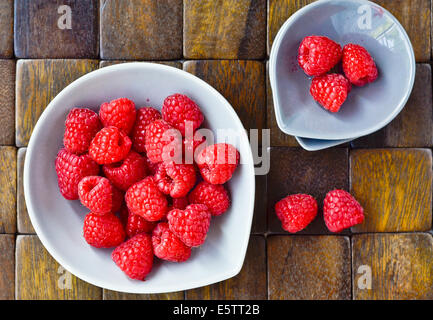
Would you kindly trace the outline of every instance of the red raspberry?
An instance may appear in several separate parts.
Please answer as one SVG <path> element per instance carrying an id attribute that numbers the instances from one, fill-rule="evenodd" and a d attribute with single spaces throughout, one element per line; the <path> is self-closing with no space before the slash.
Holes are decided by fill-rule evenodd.
<path id="1" fill-rule="evenodd" d="M 78 185 L 78 192 L 79 198 L 82 204 L 94 213 L 99 214 L 105 214 L 110 212 L 114 212 L 120 209 L 122 196 L 121 192 L 111 184 L 109 180 L 106 178 L 98 176 L 87 176 L 82 179 Z"/>
<path id="2" fill-rule="evenodd" d="M 324 200 L 324 217 L 325 223 L 331 232 L 339 232 L 354 225 L 362 223 L 364 219 L 363 209 L 356 199 L 349 193 L 343 190 L 333 190 L 327 194 Z"/>
<path id="3" fill-rule="evenodd" d="M 110 213 L 103 215 L 92 213 L 86 215 L 84 221 L 83 234 L 85 239 L 87 243 L 94 247 L 99 248 L 107 248 L 114 247 L 120 244 L 124 241 L 125 237 L 125 233 L 122 225 L 120 220 L 114 214 Z"/>
<path id="4" fill-rule="evenodd" d="M 171 232 L 167 223 L 159 223 L 153 231 L 152 236 L 152 242 L 155 256 L 161 259 L 174 262 L 183 262 L 189 259 L 191 252 L 191 248 L 187 246 L 176 236 Z"/>
<path id="5" fill-rule="evenodd" d="M 201 204 L 192 204 L 187 206 L 185 210 L 175 209 L 171 210 L 168 214 L 167 217 L 170 229 L 176 236 L 180 238 L 183 243 L 190 247 L 194 247 L 199 246 L 205 242 L 206 236 L 210 225 L 211 215 L 207 207 Z"/>
<path id="6" fill-rule="evenodd" d="M 131 146 L 131 142 L 128 136 L 127 136 L 121 131 L 117 128 L 112 126 L 101 129 L 96 135 L 92 141 L 89 150 L 89 155 L 99 164 L 109 164 L 121 161 L 127 156 L 130 150 Z"/>
<path id="7" fill-rule="evenodd" d="M 207 145 L 205 137 L 197 131 L 196 131 L 194 135 L 192 137 L 188 135 L 184 138 L 183 143 L 183 152 L 185 163 L 192 164 L 193 164 L 197 153 L 198 155 L 203 149 L 207 147 Z"/>
<path id="8" fill-rule="evenodd" d="M 129 134 L 135 122 L 136 115 L 136 111 L 134 102 L 126 98 L 120 98 L 107 103 L 103 103 L 100 108 L 99 114 L 102 124 L 106 127 L 112 126 L 116 127 L 127 135 Z"/>
<path id="9" fill-rule="evenodd" d="M 102 169 L 105 175 L 113 184 L 113 185 L 122 190 L 125 191 L 133 184 L 141 180 L 146 176 L 147 172 L 147 167 L 145 158 L 133 151 L 131 151 L 126 158 L 120 162 L 117 163 L 104 165 Z"/>
<path id="10" fill-rule="evenodd" d="M 228 181 L 232 176 L 239 162 L 239 152 L 234 146 L 224 143 L 219 143 L 207 147 L 198 154 L 196 161 L 204 180 L 212 184 L 222 184 Z"/>
<path id="11" fill-rule="evenodd" d="M 127 223 L 129 215 L 129 211 L 126 205 L 122 205 L 121 208 L 121 210 L 119 212 L 119 218 L 122 223 L 122 225 L 126 228 Z"/>
<path id="12" fill-rule="evenodd" d="M 203 121 L 204 121 L 204 117 L 200 109 L 195 102 L 185 95 L 177 93 L 166 98 L 163 103 L 162 110 L 162 115 L 163 119 L 181 132 L 182 136 L 185 136 L 185 130 L 188 123 L 192 126 L 192 132 L 199 128 Z"/>
<path id="13" fill-rule="evenodd" d="M 182 151 L 182 139 L 178 131 L 176 130 L 163 120 L 157 120 L 148 125 L 145 134 L 145 143 L 147 156 L 151 162 L 156 163 L 168 160 L 180 159 Z"/>
<path id="14" fill-rule="evenodd" d="M 157 172 L 154 177 L 157 185 L 161 192 L 165 194 L 169 194 L 172 198 L 178 198 L 186 196 L 195 184 L 196 180 L 196 174 L 194 166 L 190 164 L 177 164 L 173 161 L 161 163 L 159 167 Z"/>
<path id="15" fill-rule="evenodd" d="M 203 204 L 207 206 L 210 212 L 213 216 L 217 216 L 223 214 L 230 206 L 230 199 L 229 194 L 226 188 L 222 185 L 214 185 L 207 182 L 203 181 L 197 185 L 189 195 L 189 202 L 196 204 Z"/>
<path id="16" fill-rule="evenodd" d="M 149 221 L 158 221 L 166 214 L 168 205 L 166 197 L 164 195 L 157 187 L 153 177 L 147 177 L 141 181 L 136 183 L 130 187 L 126 193 L 125 199 L 130 213 L 139 215 Z"/>
<path id="17" fill-rule="evenodd" d="M 363 86 L 368 83 L 375 81 L 378 76 L 378 71 L 376 67 L 375 63 L 373 59 L 366 49 L 359 45 L 353 44 L 346 44 L 343 49 L 343 58 L 342 62 L 343 70 L 346 76 L 350 82 L 357 86 Z"/>
<path id="18" fill-rule="evenodd" d="M 153 163 L 153 162 L 148 159 L 150 158 L 145 157 L 146 162 L 149 175 L 155 175 L 159 167 L 162 162 L 157 163 Z"/>
<path id="19" fill-rule="evenodd" d="M 155 222 L 151 222 L 138 215 L 134 214 L 129 214 L 128 217 L 126 227 L 126 232 L 128 236 L 130 238 L 140 233 L 150 233 L 155 228 L 156 224 Z"/>
<path id="20" fill-rule="evenodd" d="M 173 209 L 179 209 L 183 210 L 190 204 L 187 197 L 182 197 L 180 198 L 172 198 L 172 205 L 170 210 Z"/>
<path id="21" fill-rule="evenodd" d="M 341 106 L 345 101 L 351 89 L 351 85 L 349 81 L 342 75 L 336 74 L 326 74 L 326 75 L 315 77 L 312 81 L 310 89 L 310 92 L 313 98 L 323 106 L 323 107 L 331 112 L 338 112 Z"/>
<path id="22" fill-rule="evenodd" d="M 88 151 L 88 149 L 92 140 L 96 134 L 102 127 L 96 112 L 86 108 L 73 108 L 68 115 L 65 124 L 65 131 L 63 139 L 64 146 L 69 152 L 77 154 L 82 154 Z"/>
<path id="23" fill-rule="evenodd" d="M 144 107 L 137 110 L 137 114 L 135 124 L 131 133 L 131 138 L 133 145 L 134 150 L 138 152 L 142 152 L 142 153 L 146 152 L 145 145 L 145 132 L 148 125 L 154 121 L 162 118 L 161 113 L 157 110 L 151 107 Z"/>
<path id="24" fill-rule="evenodd" d="M 283 229 L 291 233 L 295 233 L 304 229 L 316 216 L 318 211 L 318 207 L 317 202 L 314 197 L 306 194 L 293 194 L 295 195 L 290 195 L 277 202 L 275 206 L 275 210 L 277 217 L 281 220 Z"/>
<path id="25" fill-rule="evenodd" d="M 119 246 L 112 252 L 112 259 L 125 274 L 131 278 L 144 281 L 145 278 L 152 269 L 153 261 L 153 253 L 151 236 L 145 233 L 136 235 Z"/>
<path id="26" fill-rule="evenodd" d="M 58 179 L 58 184 L 61 194 L 68 200 L 78 200 L 78 185 L 82 178 L 93 175 L 97 175 L 99 172 L 99 165 L 88 155 L 76 155 L 70 152 L 65 149 L 61 149 L 58 154 L 55 161 L 55 166 Z"/>
<path id="27" fill-rule="evenodd" d="M 314 76 L 322 75 L 330 70 L 340 61 L 342 54 L 342 50 L 340 45 L 332 40 L 324 36 L 313 36 L 304 37 L 298 50 L 298 63 L 307 75 Z"/>

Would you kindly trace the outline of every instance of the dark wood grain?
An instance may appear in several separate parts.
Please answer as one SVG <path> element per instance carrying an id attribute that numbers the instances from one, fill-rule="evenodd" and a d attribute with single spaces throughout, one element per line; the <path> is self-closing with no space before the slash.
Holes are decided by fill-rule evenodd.
<path id="1" fill-rule="evenodd" d="M 14 0 L 4 0 L 0 2 L 0 58 L 9 58 L 13 56 L 13 23 L 14 5 L 13 7 Z"/>
<path id="2" fill-rule="evenodd" d="M 255 200 L 255 204 L 253 220 L 251 230 L 252 234 L 264 234 L 267 230 L 267 217 L 266 213 L 267 203 L 266 193 L 267 189 L 267 179 L 266 175 L 256 175 L 255 180 L 256 185 L 255 186 L 255 191 L 256 195 Z"/>
<path id="3" fill-rule="evenodd" d="M 98 56 L 98 4 L 97 0 L 54 0 L 50 1 L 42 0 L 15 0 L 15 55 L 20 58 L 94 58 Z M 58 11 L 61 5 L 66 5 L 70 7 L 71 11 L 71 24 L 70 28 L 60 28 L 58 24 L 59 19 L 63 22 L 64 11 Z"/>
<path id="4" fill-rule="evenodd" d="M 0 60 L 0 145 L 15 145 L 15 60 Z"/>
<path id="5" fill-rule="evenodd" d="M 17 229 L 19 233 L 30 234 L 34 234 L 35 231 L 30 220 L 28 215 L 27 208 L 24 195 L 23 179 L 24 165 L 27 148 L 19 148 L 17 154 Z"/>
<path id="6" fill-rule="evenodd" d="M 34 127 L 39 117 L 48 104 L 63 88 L 76 79 L 85 74 L 98 68 L 98 60 L 81 60 L 57 59 L 55 60 L 19 60 L 17 64 L 16 89 L 16 145 L 20 147 L 27 146 L 30 137 Z"/>
<path id="7" fill-rule="evenodd" d="M 351 152 L 350 161 L 351 192 L 364 208 L 365 218 L 363 223 L 352 228 L 352 232 L 381 232 L 424 231 L 431 229 L 432 223 L 432 155 L 430 149 L 373 149 L 369 150 L 355 150 Z"/>
<path id="8" fill-rule="evenodd" d="M 353 286 L 353 298 L 357 300 L 373 299 L 378 300 L 388 299 L 397 300 L 422 299 L 433 300 L 433 240 L 431 235 L 426 233 L 413 233 L 409 234 L 373 234 L 355 235 L 352 240 Z M 366 285 L 369 272 L 368 267 L 371 271 L 371 286 L 369 290 Z"/>
<path id="9" fill-rule="evenodd" d="M 389 125 L 375 133 L 351 142 L 354 147 L 367 147 L 371 148 L 390 147 L 431 147 L 433 144 L 433 114 L 432 91 L 427 89 L 432 87 L 432 72 L 430 64 L 417 64 L 415 81 L 411 96 L 401 112 Z"/>
<path id="10" fill-rule="evenodd" d="M 17 165 L 16 148 L 8 146 L 0 146 L 0 222 L 0 233 L 16 233 L 16 195 Z"/>
<path id="11" fill-rule="evenodd" d="M 184 300 L 184 291 L 168 293 L 154 294 L 131 294 L 120 292 L 113 291 L 104 289 L 103 294 L 103 299 L 106 300 Z"/>
<path id="12" fill-rule="evenodd" d="M 265 238 L 261 236 L 251 236 L 244 264 L 240 273 L 236 276 L 228 280 L 208 286 L 186 291 L 186 299 L 199 299 L 212 300 L 225 299 L 229 300 L 240 299 L 253 300 L 262 299 L 266 299 L 267 292 L 266 287 L 266 267 Z"/>
<path id="13" fill-rule="evenodd" d="M 268 297 L 273 300 L 282 299 L 291 300 L 312 299 L 330 299 L 347 300 L 351 298 L 350 257 L 350 241 L 348 237 L 338 236 L 270 236 L 267 241 L 268 267 Z"/>
<path id="14" fill-rule="evenodd" d="M 221 0 L 217 1 L 209 0 L 184 0 L 184 56 L 189 59 L 261 59 L 265 57 L 266 51 L 266 0 Z"/>
<path id="15" fill-rule="evenodd" d="M 15 284 L 15 235 L 0 235 L 0 271 L 0 300 L 14 300 Z"/>
<path id="16" fill-rule="evenodd" d="M 128 1 L 100 0 L 101 46 L 101 58 L 106 59 L 150 60 L 167 59 L 178 59 L 182 57 L 182 0 L 134 0 Z"/>
<path id="17" fill-rule="evenodd" d="M 19 235 L 17 239 L 16 248 L 16 300 L 23 300 L 45 299 L 52 300 L 76 299 L 83 300 L 100 300 L 102 297 L 102 289 L 91 285 L 77 278 L 71 274 L 66 274 L 67 271 L 54 260 L 45 249 L 36 235 L 27 235 L 23 236 Z"/>
<path id="18" fill-rule="evenodd" d="M 101 60 L 99 66 L 101 68 L 105 67 L 122 63 L 135 62 L 141 62 L 139 61 L 117 60 Z M 161 64 L 174 67 L 180 69 L 182 69 L 182 62 L 178 61 L 142 61 L 145 62 L 149 62 L 154 63 Z"/>
<path id="19" fill-rule="evenodd" d="M 304 234 L 325 234 L 330 233 L 324 222 L 322 213 L 323 201 L 326 193 L 334 189 L 341 189 L 348 190 L 349 186 L 348 177 L 348 148 L 334 148 L 325 150 L 318 152 L 309 152 L 299 148 L 271 147 L 270 160 L 271 162 L 270 171 L 267 177 L 267 202 L 268 228 L 270 232 L 286 233 L 281 227 L 281 223 L 275 213 L 274 207 L 277 202 L 289 194 L 306 193 L 311 195 L 316 198 L 319 206 L 319 212 L 316 218 L 310 224 L 307 228 L 300 232 Z"/>

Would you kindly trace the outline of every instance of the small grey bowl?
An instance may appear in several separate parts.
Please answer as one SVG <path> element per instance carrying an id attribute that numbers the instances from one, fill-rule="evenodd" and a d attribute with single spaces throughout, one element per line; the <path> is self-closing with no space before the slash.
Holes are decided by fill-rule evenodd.
<path id="1" fill-rule="evenodd" d="M 382 128 L 398 115 L 410 96 L 415 76 L 415 58 L 410 40 L 400 23 L 386 10 L 372 2 L 363 0 L 320 0 L 300 9 L 287 20 L 277 34 L 270 53 L 269 70 L 276 118 L 279 128 L 287 134 L 295 136 L 302 141 L 301 145 L 308 150 L 317 150 L 348 141 L 374 132 Z M 309 92 L 311 80 L 298 65 L 297 59 L 298 47 L 303 38 L 310 35 L 321 35 L 329 37 L 343 46 L 348 43 L 355 43 L 364 46 L 374 58 L 380 74 L 376 81 L 363 87 L 354 87 L 338 113 L 330 113 L 313 100 Z"/>

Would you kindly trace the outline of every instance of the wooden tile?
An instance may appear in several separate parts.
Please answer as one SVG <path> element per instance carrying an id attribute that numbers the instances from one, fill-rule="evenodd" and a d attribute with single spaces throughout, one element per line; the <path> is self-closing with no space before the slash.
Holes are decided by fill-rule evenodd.
<path id="1" fill-rule="evenodd" d="M 101 34 L 101 58 L 106 59 L 121 59 L 136 60 L 145 59 L 154 60 L 161 59 L 165 60 L 172 59 L 178 59 L 182 57 L 182 0 L 135 0 L 127 1 L 101 0 L 100 4 L 101 8 L 100 12 Z"/>
<path id="2" fill-rule="evenodd" d="M 184 300 L 184 291 L 170 293 L 156 294 L 131 294 L 120 292 L 113 291 L 104 289 L 103 292 L 103 299 L 106 300 Z"/>
<path id="3" fill-rule="evenodd" d="M 24 195 L 23 182 L 23 178 L 24 164 L 26 153 L 27 148 L 19 148 L 17 154 L 17 169 L 18 167 L 17 176 L 17 229 L 19 233 L 32 234 L 36 233 L 29 218 L 28 214 Z"/>
<path id="4" fill-rule="evenodd" d="M 353 298 L 358 300 L 377 299 L 407 300 L 412 299 L 433 299 L 433 240 L 431 235 L 426 233 L 412 233 L 408 234 L 372 234 L 354 235 L 352 239 L 353 289 Z"/>
<path id="5" fill-rule="evenodd" d="M 324 197 L 326 193 L 334 189 L 341 189 L 348 190 L 349 186 L 348 179 L 348 148 L 334 148 L 316 152 L 309 152 L 299 148 L 272 147 L 270 154 L 270 171 L 267 177 L 267 201 L 268 229 L 272 232 L 285 233 L 281 226 L 281 223 L 275 214 L 274 207 L 277 202 L 289 194 L 304 193 L 310 194 L 316 198 L 319 206 L 319 212 L 317 216 L 309 226 L 299 233 L 308 234 L 325 234 L 330 233 L 323 220 L 322 210 Z"/>
<path id="6" fill-rule="evenodd" d="M 0 300 L 14 300 L 15 284 L 15 235 L 0 235 L 0 271 Z"/>
<path id="7" fill-rule="evenodd" d="M 13 30 L 14 0 L 4 0 L 0 2 L 0 58 L 9 58 L 13 56 Z"/>
<path id="8" fill-rule="evenodd" d="M 234 300 L 242 299 L 249 300 L 259 300 L 266 299 L 267 294 L 266 283 L 266 257 L 265 238 L 261 236 L 251 236 L 248 249 L 242 270 L 238 275 L 225 281 L 208 286 L 186 291 L 186 298 L 193 300 L 199 299 L 212 300 L 217 300 L 221 299 Z"/>
<path id="9" fill-rule="evenodd" d="M 219 1 L 207 0 L 184 0 L 184 56 L 189 59 L 261 59 L 265 57 L 266 29 L 266 0 L 223 0 Z"/>
<path id="10" fill-rule="evenodd" d="M 347 300 L 351 298 L 350 259 L 350 241 L 348 237 L 338 236 L 271 236 L 267 238 L 268 284 L 268 298 L 274 300 L 297 300 L 306 299 L 310 300 L 325 299 Z"/>
<path id="11" fill-rule="evenodd" d="M 16 194 L 17 166 L 16 147 L 0 146 L 0 204 L 1 202 L 0 211 L 0 233 L 16 233 Z"/>
<path id="12" fill-rule="evenodd" d="M 432 225 L 432 155 L 430 149 L 375 149 L 367 150 L 352 150 L 350 158 L 350 170 L 351 192 L 364 208 L 365 212 L 365 219 L 363 223 L 352 228 L 352 232 L 383 232 L 422 231 L 429 230 Z"/>
<path id="13" fill-rule="evenodd" d="M 254 212 L 252 225 L 251 232 L 254 234 L 264 234 L 267 230 L 267 223 L 266 210 L 267 200 L 265 196 L 267 188 L 266 181 L 266 175 L 256 175 L 255 179 L 256 187 L 255 207 Z"/>
<path id="14" fill-rule="evenodd" d="M 197 76 L 207 82 L 222 94 L 231 104 L 236 111 L 246 129 L 259 129 L 259 131 L 266 126 L 266 103 L 265 80 L 265 66 L 262 62 L 256 61 L 220 60 L 205 60 L 203 61 L 188 61 L 184 62 L 184 70 Z M 258 137 L 262 138 L 260 132 Z"/>
<path id="15" fill-rule="evenodd" d="M 122 63 L 135 62 L 141 62 L 139 61 L 117 60 L 101 60 L 99 66 L 101 68 L 105 67 Z M 182 62 L 178 61 L 142 61 L 145 62 L 149 62 L 154 63 L 161 64 L 174 67 L 180 69 L 182 69 Z"/>
<path id="16" fill-rule="evenodd" d="M 102 289 L 91 285 L 77 278 L 68 272 L 53 259 L 45 249 L 36 235 L 27 235 L 23 236 L 19 235 L 17 239 L 16 250 L 16 300 L 55 299 L 61 300 L 68 299 L 91 300 L 100 300 L 102 297 Z"/>
<path id="17" fill-rule="evenodd" d="M 20 58 L 96 58 L 98 55 L 98 4 L 97 0 L 56 0 L 52 1 L 40 0 L 15 0 L 15 55 Z"/>
<path id="18" fill-rule="evenodd" d="M 431 0 L 408 0 L 404 1 L 386 0 L 377 0 L 376 3 L 382 6 L 393 14 L 400 22 L 408 34 L 414 50 L 416 61 L 420 62 L 429 61 L 431 57 L 431 39 L 430 35 L 431 31 Z"/>
<path id="19" fill-rule="evenodd" d="M 85 74 L 98 68 L 98 60 L 67 60 L 19 60 L 17 64 L 16 89 L 16 145 L 20 147 L 27 146 L 30 137 L 33 129 L 41 113 L 52 99 L 65 87 L 74 80 Z"/>
<path id="20" fill-rule="evenodd" d="M 15 145 L 15 60 L 0 60 L 0 145 Z"/>
<path id="21" fill-rule="evenodd" d="M 371 148 L 390 147 L 431 147 L 433 144 L 433 115 L 432 90 L 425 90 L 432 87 L 431 65 L 427 64 L 417 64 L 415 81 L 412 93 L 406 105 L 399 115 L 386 127 L 375 133 L 351 142 L 354 147 L 367 147 Z"/>

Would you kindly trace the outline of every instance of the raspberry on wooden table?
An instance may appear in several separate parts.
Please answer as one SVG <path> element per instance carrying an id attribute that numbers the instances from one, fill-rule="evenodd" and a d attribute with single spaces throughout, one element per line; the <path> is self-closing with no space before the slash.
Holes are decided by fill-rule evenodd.
<path id="1" fill-rule="evenodd" d="M 136 111 L 134 102 L 126 98 L 120 98 L 102 104 L 99 111 L 99 116 L 102 123 L 105 127 L 113 126 L 116 127 L 127 135 L 129 134 L 135 122 L 136 116 Z"/>
<path id="2" fill-rule="evenodd" d="M 159 223 L 153 231 L 152 236 L 152 242 L 155 256 L 161 259 L 174 262 L 183 262 L 189 259 L 191 255 L 191 248 L 185 245 L 169 228 L 168 223 Z"/>
<path id="3" fill-rule="evenodd" d="M 315 77 L 312 81 L 310 89 L 310 92 L 313 98 L 319 103 L 327 110 L 331 112 L 338 112 L 342 105 L 345 101 L 348 95 L 351 90 L 351 85 L 349 81 L 342 75 L 336 74 L 326 74 L 326 75 Z"/>
<path id="4" fill-rule="evenodd" d="M 111 212 L 115 212 L 120 209 L 122 203 L 123 193 L 111 184 L 107 178 L 98 176 L 87 176 L 82 179 L 78 185 L 78 193 L 81 203 L 95 214 L 105 214 Z"/>
<path id="5" fill-rule="evenodd" d="M 131 139 L 133 144 L 132 146 L 135 151 L 143 153 L 146 152 L 145 145 L 145 134 L 147 126 L 154 121 L 162 118 L 161 113 L 157 110 L 151 107 L 144 107 L 139 109 L 138 108 L 134 126 L 131 133 Z"/>
<path id="6" fill-rule="evenodd" d="M 375 63 L 373 59 L 367 50 L 361 46 L 356 44 L 346 44 L 343 49 L 343 57 L 342 62 L 343 70 L 346 76 L 350 82 L 357 86 L 363 86 L 368 83 L 375 81 L 378 76 L 378 71 L 376 67 Z"/>
<path id="7" fill-rule="evenodd" d="M 92 141 L 90 145 L 89 151 L 89 155 L 99 164 L 109 164 L 113 163 L 118 162 L 126 158 L 131 148 L 132 143 L 128 136 L 126 135 L 116 127 L 110 126 L 102 129 L 98 132 Z"/>
<path id="8" fill-rule="evenodd" d="M 103 215 L 97 214 L 90 212 L 92 213 L 87 214 L 84 220 L 83 235 L 87 243 L 92 246 L 98 248 L 108 248 L 117 246 L 123 242 L 125 238 L 125 232 L 122 224 L 120 220 L 114 214 L 110 213 Z"/>
<path id="9" fill-rule="evenodd" d="M 314 197 L 306 194 L 293 194 L 295 195 L 290 195 L 277 202 L 275 206 L 275 210 L 277 217 L 281 220 L 283 229 L 291 233 L 295 233 L 302 230 L 309 225 L 311 221 L 313 221 L 316 216 L 318 211 L 318 207 L 317 202 Z"/>
<path id="10" fill-rule="evenodd" d="M 165 194 L 169 194 L 171 197 L 176 198 L 185 197 L 195 184 L 196 182 L 196 172 L 195 167 L 191 164 L 177 164 L 173 161 L 161 163 L 154 177 L 156 183 L 160 191 Z"/>
<path id="11" fill-rule="evenodd" d="M 222 185 L 217 185 L 211 184 L 205 181 L 202 181 L 193 189 L 189 195 L 189 202 L 196 204 L 203 204 L 207 206 L 210 212 L 213 216 L 217 216 L 223 214 L 230 206 L 230 199 L 229 194 L 226 188 Z"/>
<path id="12" fill-rule="evenodd" d="M 182 152 L 182 137 L 178 130 L 174 129 L 173 127 L 163 120 L 156 120 L 147 126 L 145 134 L 145 145 L 147 156 L 151 162 L 155 163 L 159 163 L 159 162 L 177 159 L 181 160 Z"/>

